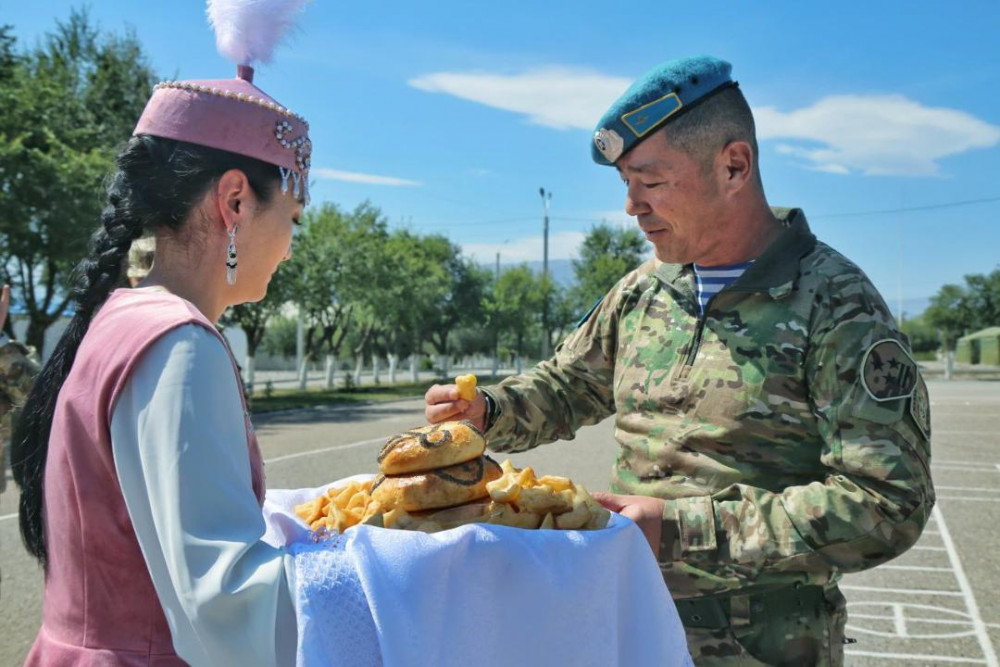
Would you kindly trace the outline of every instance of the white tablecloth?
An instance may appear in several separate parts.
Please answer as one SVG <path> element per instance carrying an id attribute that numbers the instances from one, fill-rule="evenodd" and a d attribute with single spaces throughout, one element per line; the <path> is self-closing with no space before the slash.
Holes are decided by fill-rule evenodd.
<path id="1" fill-rule="evenodd" d="M 269 542 L 287 546 L 296 560 L 295 594 L 299 628 L 299 665 L 451 666 L 572 665 L 601 667 L 638 665 L 691 666 L 682 626 L 657 565 L 640 530 L 633 522 L 614 513 L 607 529 L 593 531 L 526 530 L 477 523 L 434 534 L 356 526 L 337 538 L 317 542 L 291 509 L 295 506 L 349 480 L 340 480 L 319 489 L 269 490 L 265 506 Z"/>

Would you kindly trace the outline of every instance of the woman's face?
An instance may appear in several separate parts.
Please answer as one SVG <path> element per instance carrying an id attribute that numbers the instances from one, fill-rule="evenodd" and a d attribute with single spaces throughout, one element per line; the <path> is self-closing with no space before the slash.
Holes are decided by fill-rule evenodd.
<path id="1" fill-rule="evenodd" d="M 263 299 L 266 294 L 268 283 L 281 262 L 291 257 L 291 245 L 294 227 L 302 213 L 302 204 L 289 194 L 283 193 L 276 187 L 269 200 L 265 204 L 255 197 L 249 203 L 253 208 L 249 220 L 239 227 L 236 236 L 238 271 L 234 289 L 238 290 L 239 302 L 255 302 Z"/>

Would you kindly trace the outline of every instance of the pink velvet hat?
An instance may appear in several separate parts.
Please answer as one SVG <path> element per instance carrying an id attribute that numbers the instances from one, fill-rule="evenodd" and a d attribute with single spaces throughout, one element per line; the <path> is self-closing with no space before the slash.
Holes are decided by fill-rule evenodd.
<path id="1" fill-rule="evenodd" d="M 306 120 L 277 102 L 253 84 L 253 62 L 268 62 L 275 45 L 292 25 L 294 16 L 308 0 L 208 0 L 208 16 L 215 29 L 220 52 L 238 65 L 236 79 L 168 81 L 157 84 L 133 132 L 188 142 L 251 157 L 277 166 L 282 179 L 282 191 L 287 193 L 290 185 L 294 196 L 308 199 L 308 174 L 312 148 Z"/>

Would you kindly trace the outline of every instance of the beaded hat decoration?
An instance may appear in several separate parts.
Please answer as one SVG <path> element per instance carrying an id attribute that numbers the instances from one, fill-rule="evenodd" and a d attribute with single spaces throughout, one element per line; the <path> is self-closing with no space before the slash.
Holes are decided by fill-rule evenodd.
<path id="1" fill-rule="evenodd" d="M 308 201 L 308 177 L 312 146 L 308 134 L 309 126 L 305 119 L 277 102 L 253 84 L 253 62 L 270 62 L 273 50 L 308 0 L 208 0 L 208 17 L 216 33 L 217 46 L 221 54 L 237 64 L 237 77 L 233 79 L 176 81 L 167 81 L 157 84 L 133 132 L 188 142 L 251 157 L 278 166 L 284 194 L 290 191 L 296 197 Z"/>

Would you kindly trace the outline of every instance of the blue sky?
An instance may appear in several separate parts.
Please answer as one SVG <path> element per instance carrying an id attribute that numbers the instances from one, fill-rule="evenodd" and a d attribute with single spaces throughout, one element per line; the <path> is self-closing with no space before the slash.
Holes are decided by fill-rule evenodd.
<path id="1" fill-rule="evenodd" d="M 272 65 L 258 67 L 256 84 L 311 121 L 313 144 L 313 201 L 331 200 L 349 208 L 368 198 L 382 208 L 392 225 L 447 235 L 482 262 L 540 261 L 542 252 L 540 185 L 551 191 L 550 259 L 571 258 L 590 225 L 603 219 L 633 225 L 622 211 L 624 190 L 613 170 L 595 165 L 588 159 L 591 126 L 628 83 L 661 60 L 709 53 L 728 60 L 758 119 L 764 184 L 771 205 L 802 206 L 818 236 L 849 256 L 865 270 L 889 302 L 915 303 L 969 273 L 987 273 L 1000 265 L 1000 5 L 994 0 L 828 3 L 778 2 L 657 3 L 638 7 L 586 0 L 543 2 L 339 2 L 315 0 L 304 10 L 298 31 L 277 51 Z M 158 72 L 166 78 L 218 78 L 232 75 L 234 67 L 217 54 L 202 2 L 194 0 L 93 0 L 88 7 L 104 29 L 134 28 Z M 22 44 L 32 44 L 79 3 L 57 0 L 41 3 L 0 0 L 0 22 L 13 24 Z"/>

